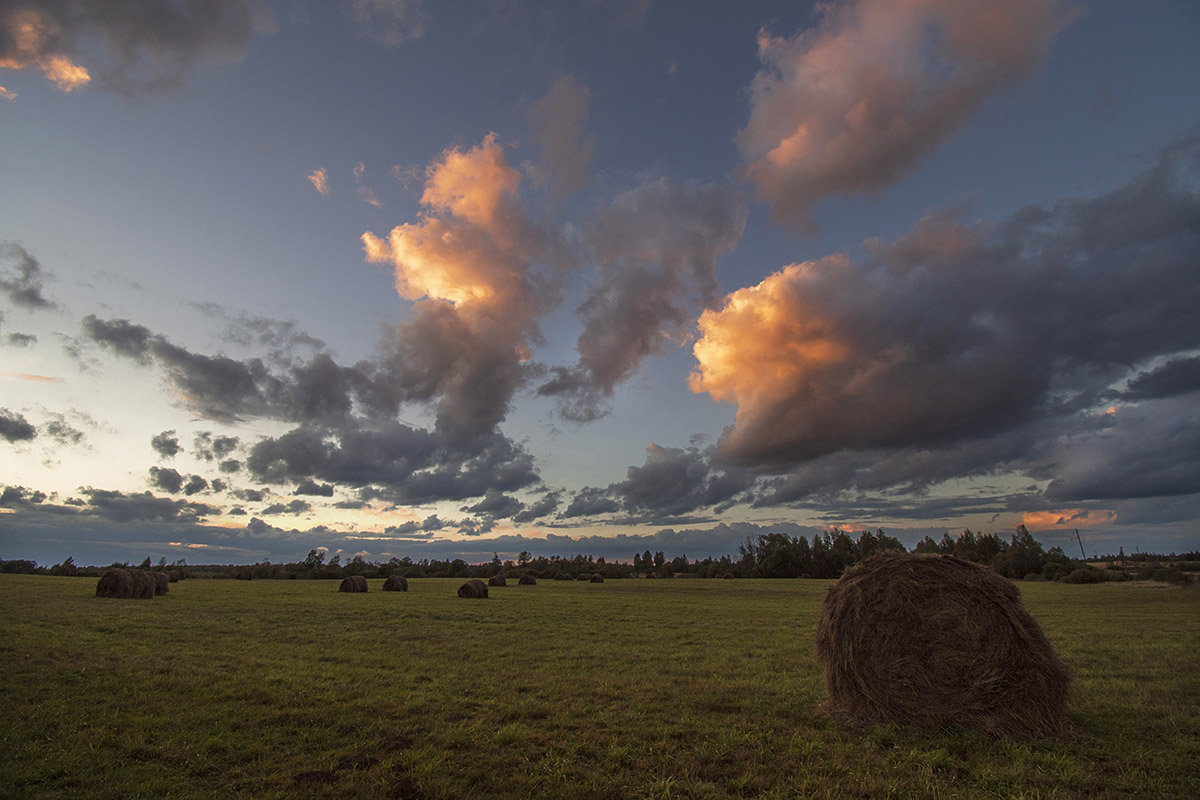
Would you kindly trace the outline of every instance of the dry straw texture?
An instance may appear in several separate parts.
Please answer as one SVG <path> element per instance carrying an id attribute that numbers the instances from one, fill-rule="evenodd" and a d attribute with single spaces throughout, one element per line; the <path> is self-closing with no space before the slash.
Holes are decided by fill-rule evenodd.
<path id="1" fill-rule="evenodd" d="M 1069 674 L 1032 617 L 1023 609 L 1016 586 L 985 567 L 949 556 L 893 552 L 877 555 L 848 570 L 827 592 L 816 634 L 816 655 L 824 670 L 829 697 L 824 710 L 847 723 L 867 726 L 890 722 L 936 729 L 955 724 L 992 736 L 1061 737 L 1072 733 L 1066 714 Z"/>
<path id="2" fill-rule="evenodd" d="M 476 579 L 472 579 L 461 585 L 458 590 L 458 597 L 473 598 L 488 598 L 488 587 L 480 580 Z"/>
<path id="3" fill-rule="evenodd" d="M 142 570 L 132 569 L 114 568 L 106 571 L 98 580 L 96 592 L 97 597 L 132 599 L 149 599 L 155 596 L 158 583 L 151 573 Z"/>
<path id="4" fill-rule="evenodd" d="M 408 591 L 408 582 L 405 577 L 398 575 L 390 575 L 385 581 L 382 587 L 383 591 Z"/>
<path id="5" fill-rule="evenodd" d="M 506 578 L 502 575 L 493 575 L 488 580 L 488 586 L 507 586 Z"/>
<path id="6" fill-rule="evenodd" d="M 533 575 L 525 574 L 520 577 L 518 581 L 518 585 L 536 585 L 536 579 Z"/>
<path id="7" fill-rule="evenodd" d="M 358 593 L 364 593 L 368 591 L 368 587 L 366 578 L 360 575 L 352 575 L 344 578 L 339 587 L 339 592 Z"/>

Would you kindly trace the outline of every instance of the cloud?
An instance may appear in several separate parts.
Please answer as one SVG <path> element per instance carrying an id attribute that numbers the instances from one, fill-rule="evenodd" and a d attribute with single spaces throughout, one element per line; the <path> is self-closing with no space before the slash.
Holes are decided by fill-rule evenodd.
<path id="1" fill-rule="evenodd" d="M 0 68 L 37 69 L 64 91 L 71 91 L 93 82 L 126 93 L 141 89 L 166 90 L 181 85 L 194 62 L 203 60 L 238 61 L 244 56 L 253 33 L 274 30 L 274 17 L 264 4 L 242 0 L 210 0 L 204 3 L 98 3 L 82 0 L 16 0 L 0 13 Z"/>
<path id="2" fill-rule="evenodd" d="M 0 242 L 0 263 L 3 267 L 0 271 L 0 296 L 6 297 L 13 305 L 30 309 L 41 310 L 55 308 L 54 303 L 46 299 L 42 292 L 45 275 L 39 262 L 20 245 L 10 242 Z"/>
<path id="3" fill-rule="evenodd" d="M 735 425 L 720 441 L 719 456 L 734 464 L 781 470 L 843 450 L 942 448 L 1072 414 L 1093 406 L 1107 388 L 1144 365 L 1200 348 L 1200 286 L 1193 278 L 1200 256 L 1200 137 L 1193 136 L 1165 149 L 1153 167 L 1107 195 L 1024 209 L 999 225 L 965 224 L 945 215 L 932 215 L 909 235 L 891 243 L 869 240 L 864 261 L 838 255 L 786 267 L 756 285 L 733 292 L 719 310 L 707 310 L 700 318 L 701 337 L 693 349 L 699 364 L 690 379 L 691 389 L 737 405 Z"/>
<path id="4" fill-rule="evenodd" d="M 515 498 L 495 489 L 489 489 L 480 501 L 470 506 L 464 506 L 461 510 L 469 513 L 486 515 L 493 519 L 501 519 L 513 517 L 523 510 L 524 504 Z"/>
<path id="5" fill-rule="evenodd" d="M 617 196 L 584 231 L 584 241 L 597 266 L 597 278 L 588 298 L 576 311 L 585 325 L 577 343 L 579 362 L 574 368 L 555 368 L 553 379 L 540 386 L 539 394 L 561 397 L 560 410 L 568 419 L 589 420 L 603 414 L 603 398 L 611 395 L 615 386 L 635 374 L 644 358 L 659 352 L 667 341 L 681 346 L 693 335 L 695 314 L 701 306 L 714 305 L 720 292 L 715 272 L 717 258 L 733 249 L 742 236 L 747 212 L 745 201 L 725 185 L 677 185 L 664 177 Z"/>
<path id="6" fill-rule="evenodd" d="M 436 433 L 393 422 L 382 422 L 367 426 L 356 420 L 346 420 L 338 427 L 300 426 L 278 437 L 265 437 L 252 446 L 245 466 L 255 479 L 274 484 L 320 480 L 338 485 L 363 488 L 364 499 L 381 498 L 392 502 L 411 505 L 484 496 L 490 490 L 511 492 L 539 482 L 532 455 L 499 433 L 473 440 L 465 447 Z"/>
<path id="7" fill-rule="evenodd" d="M 19 96 L 16 92 L 9 90 L 3 86 L 0 86 L 0 99 L 5 100 L 13 100 Z"/>
<path id="8" fill-rule="evenodd" d="M 584 188 L 590 180 L 594 143 L 585 133 L 590 95 L 589 89 L 570 75 L 564 75 L 555 82 L 545 96 L 532 105 L 527 115 L 531 136 L 540 156 L 539 163 L 526 165 L 534 186 L 546 186 L 559 197 Z"/>
<path id="9" fill-rule="evenodd" d="M 153 436 L 150 443 L 152 449 L 164 458 L 172 458 L 183 450 L 179 442 L 176 431 L 172 429 L 160 433 Z"/>
<path id="10" fill-rule="evenodd" d="M 495 135 L 489 135 L 477 146 L 465 151 L 450 147 L 427 169 L 421 221 L 394 226 L 385 240 L 369 232 L 362 236 L 367 261 L 392 264 L 398 295 L 414 302 L 415 319 L 398 326 L 382 373 L 375 375 L 387 384 L 378 399 L 437 400 L 437 429 L 445 434 L 468 438 L 485 435 L 505 418 L 511 398 L 525 377 L 522 364 L 531 357 L 531 344 L 539 339 L 538 318 L 557 303 L 562 275 L 553 265 L 558 248 L 551 235 L 526 217 L 516 198 L 521 175 L 509 165 Z"/>
<path id="11" fill-rule="evenodd" d="M 36 428 L 26 420 L 24 416 L 19 413 L 0 408 L 0 436 L 11 443 L 30 440 L 36 437 L 37 433 Z"/>
<path id="12" fill-rule="evenodd" d="M 322 195 L 328 195 L 329 191 L 327 172 L 323 167 L 317 167 L 307 177 L 309 181 L 317 192 Z"/>
<path id="13" fill-rule="evenodd" d="M 387 46 L 396 46 L 425 35 L 427 16 L 423 7 L 423 0 L 345 0 L 343 7 L 346 15 L 356 26 L 360 34 Z"/>
<path id="14" fill-rule="evenodd" d="M 94 489 L 88 486 L 80 491 L 87 499 L 87 505 L 81 510 L 85 513 L 94 514 L 114 521 L 123 522 L 136 520 L 175 523 L 195 523 L 207 516 L 219 514 L 219 509 L 202 503 L 157 497 L 148 492 L 127 494 L 118 491 Z"/>
<path id="15" fill-rule="evenodd" d="M 1182 394 L 1200 391 L 1200 356 L 1188 356 L 1173 359 L 1151 370 L 1139 372 L 1129 383 L 1126 391 L 1121 394 L 1122 399 L 1134 400 L 1172 397 Z"/>
<path id="16" fill-rule="evenodd" d="M 150 482 L 152 487 L 174 494 L 180 493 L 183 483 L 183 476 L 176 470 L 172 468 L 162 468 L 154 466 L 149 468 Z"/>
<path id="17" fill-rule="evenodd" d="M 736 136 L 748 179 L 755 185 L 759 198 L 771 204 L 774 219 L 802 232 L 815 231 L 812 209 L 825 196 L 856 193 L 876 193 L 900 179 L 971 115 L 988 95 L 1028 74 L 1041 60 L 1052 37 L 1069 19 L 1059 0 L 1018 0 L 998 5 L 988 0 L 850 0 L 818 6 L 821 21 L 814 27 L 790 38 L 759 32 L 758 49 L 763 67 L 750 85 L 751 107 L 748 125 Z"/>

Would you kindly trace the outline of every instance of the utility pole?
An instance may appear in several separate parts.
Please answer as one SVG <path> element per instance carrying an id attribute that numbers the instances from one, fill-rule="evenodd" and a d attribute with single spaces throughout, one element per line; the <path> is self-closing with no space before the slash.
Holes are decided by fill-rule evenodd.
<path id="1" fill-rule="evenodd" d="M 1077 528 L 1074 531 L 1074 535 L 1080 547 L 1081 553 L 1081 557 L 1086 561 L 1086 556 L 1080 535 Z"/>

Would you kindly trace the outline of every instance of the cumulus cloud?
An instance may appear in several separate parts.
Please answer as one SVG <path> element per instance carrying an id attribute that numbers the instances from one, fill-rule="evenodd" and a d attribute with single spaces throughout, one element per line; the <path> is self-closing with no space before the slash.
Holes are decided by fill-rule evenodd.
<path id="1" fill-rule="evenodd" d="M 0 409 L 0 436 L 11 443 L 30 440 L 36 437 L 37 433 L 36 429 L 22 414 L 5 409 Z"/>
<path id="2" fill-rule="evenodd" d="M 437 400 L 437 429 L 446 434 L 468 438 L 487 434 L 505 417 L 513 394 L 524 378 L 523 362 L 531 358 L 531 344 L 539 339 L 538 318 L 557 302 L 561 276 L 551 263 L 557 249 L 549 234 L 525 215 L 516 197 L 521 175 L 509 165 L 496 135 L 488 135 L 478 146 L 465 150 L 450 148 L 426 170 L 422 220 L 394 227 L 385 239 L 368 232 L 362 238 L 368 261 L 392 264 L 398 294 L 415 303 L 415 320 L 398 326 L 386 367 L 392 394 L 412 400 Z"/>
<path id="3" fill-rule="evenodd" d="M 938 214 L 895 242 L 868 241 L 866 260 L 837 255 L 786 267 L 756 285 L 731 293 L 722 307 L 702 314 L 691 389 L 737 405 L 735 424 L 720 442 L 719 455 L 732 463 L 780 470 L 843 450 L 941 448 L 1089 409 L 1114 384 L 1152 362 L 1179 357 L 1200 347 L 1199 286 L 1193 276 L 1200 259 L 1200 137 L 1190 137 L 1162 151 L 1156 165 L 1109 194 L 1025 209 L 999 225 L 967 224 Z"/>
<path id="4" fill-rule="evenodd" d="M 155 435 L 151 439 L 151 448 L 163 458 L 172 458 L 183 450 L 179 442 L 176 431 L 172 430 L 163 431 Z"/>
<path id="5" fill-rule="evenodd" d="M 546 94 L 530 108 L 527 118 L 533 140 L 539 151 L 539 162 L 526 165 L 535 186 L 547 186 L 558 197 L 584 188 L 590 180 L 594 143 L 586 134 L 586 124 L 590 94 L 589 89 L 570 75 L 564 75 L 557 80 Z"/>
<path id="6" fill-rule="evenodd" d="M 422 0 L 345 0 L 343 6 L 346 16 L 354 23 L 360 34 L 387 46 L 397 46 L 407 41 L 424 36 L 427 19 Z"/>
<path id="7" fill-rule="evenodd" d="M 634 375 L 645 357 L 658 353 L 667 341 L 681 346 L 693 335 L 695 315 L 700 308 L 715 304 L 720 293 L 715 271 L 717 258 L 733 249 L 742 236 L 747 212 L 745 201 L 724 185 L 677 185 L 663 177 L 620 195 L 585 229 L 584 240 L 599 273 L 590 294 L 577 311 L 585 327 L 578 339 L 579 363 L 573 368 L 555 368 L 554 377 L 539 388 L 539 394 L 561 397 L 560 411 L 569 419 L 588 420 L 603 414 L 603 398 L 611 395 L 616 385 Z"/>
<path id="8" fill-rule="evenodd" d="M 212 0 L 202 3 L 98 3 L 85 0 L 15 0 L 0 10 L 0 69 L 37 69 L 64 91 L 71 91 L 93 82 L 125 93 L 139 89 L 166 90 L 182 84 L 194 62 L 205 60 L 238 61 L 244 56 L 253 33 L 274 30 L 274 17 L 264 4 L 242 0 Z"/>
<path id="9" fill-rule="evenodd" d="M 176 470 L 172 468 L 163 468 L 152 466 L 149 470 L 151 486 L 169 493 L 175 494 L 179 493 L 183 485 L 183 476 Z"/>
<path id="10" fill-rule="evenodd" d="M 218 514 L 220 509 L 201 503 L 157 497 L 148 492 L 138 493 L 123 493 L 118 491 L 97 489 L 86 487 L 80 491 L 87 499 L 87 504 L 81 507 L 81 512 L 93 514 L 115 521 L 124 522 L 137 520 L 176 523 L 193 523 L 202 521 L 204 517 Z"/>
<path id="11" fill-rule="evenodd" d="M 813 232 L 812 209 L 819 200 L 830 195 L 877 192 L 898 180 L 968 118 L 986 96 L 1028 74 L 1040 62 L 1052 37 L 1069 19 L 1059 0 L 1020 0 L 999 4 L 986 0 L 849 0 L 817 6 L 822 17 L 816 26 L 790 38 L 761 31 L 757 45 L 763 67 L 750 85 L 751 109 L 748 125 L 737 135 L 737 144 L 746 162 L 745 172 L 761 199 L 771 204 L 774 219 L 800 231 Z"/>
<path id="12" fill-rule="evenodd" d="M 15 306 L 31 309 L 51 309 L 55 305 L 43 295 L 43 286 L 45 275 L 39 262 L 21 246 L 12 242 L 0 242 L 0 294 Z"/>

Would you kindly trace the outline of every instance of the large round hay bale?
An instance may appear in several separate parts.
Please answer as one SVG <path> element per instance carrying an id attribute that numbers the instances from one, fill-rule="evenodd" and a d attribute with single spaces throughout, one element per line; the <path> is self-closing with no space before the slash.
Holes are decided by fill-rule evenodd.
<path id="1" fill-rule="evenodd" d="M 554 576 L 554 580 L 559 581 L 569 581 L 574 580 L 573 575 L 572 577 L 569 573 L 561 572 Z"/>
<path id="2" fill-rule="evenodd" d="M 603 583 L 605 579 L 603 575 L 599 573 L 594 573 L 596 574 L 591 575 L 589 580 L 593 583 Z"/>
<path id="3" fill-rule="evenodd" d="M 489 578 L 487 582 L 489 586 L 507 586 L 506 578 L 502 575 L 494 575 Z"/>
<path id="4" fill-rule="evenodd" d="M 139 569 L 132 569 L 130 572 L 133 582 L 133 597 L 141 599 L 145 599 L 152 598 L 156 595 L 158 583 L 154 576 L 154 574 L 148 571 Z"/>
<path id="5" fill-rule="evenodd" d="M 164 595 L 168 593 L 169 589 L 169 578 L 166 572 L 151 572 L 150 574 L 155 581 L 155 595 Z"/>
<path id="6" fill-rule="evenodd" d="M 475 579 L 471 579 L 461 585 L 458 590 L 458 597 L 473 598 L 488 598 L 488 588 L 481 580 Z"/>
<path id="7" fill-rule="evenodd" d="M 364 593 L 368 591 L 367 579 L 361 575 L 352 575 L 344 578 L 339 587 L 339 592 L 360 593 Z"/>
<path id="8" fill-rule="evenodd" d="M 847 571 L 827 592 L 817 628 L 816 657 L 824 669 L 829 698 L 824 707 L 828 713 L 851 724 L 868 726 L 891 722 L 938 730 L 953 723 L 992 736 L 1063 736 L 1072 731 L 1065 713 L 1070 675 L 1035 621 L 1023 608 L 1015 585 L 985 567 L 949 556 L 891 551 L 874 556 Z"/>
<path id="9" fill-rule="evenodd" d="M 574 577 L 576 581 L 584 581 L 582 582 L 590 581 L 591 577 L 590 573 L 581 573 Z"/>
<path id="10" fill-rule="evenodd" d="M 408 582 L 405 577 L 398 575 L 390 575 L 385 581 L 382 587 L 383 591 L 408 591 Z"/>
<path id="11" fill-rule="evenodd" d="M 536 585 L 536 579 L 533 575 L 525 574 L 520 577 L 518 581 L 518 585 Z"/>
<path id="12" fill-rule="evenodd" d="M 95 596 L 110 598 L 135 598 L 133 578 L 130 570 L 117 568 L 105 570 L 98 581 Z"/>

